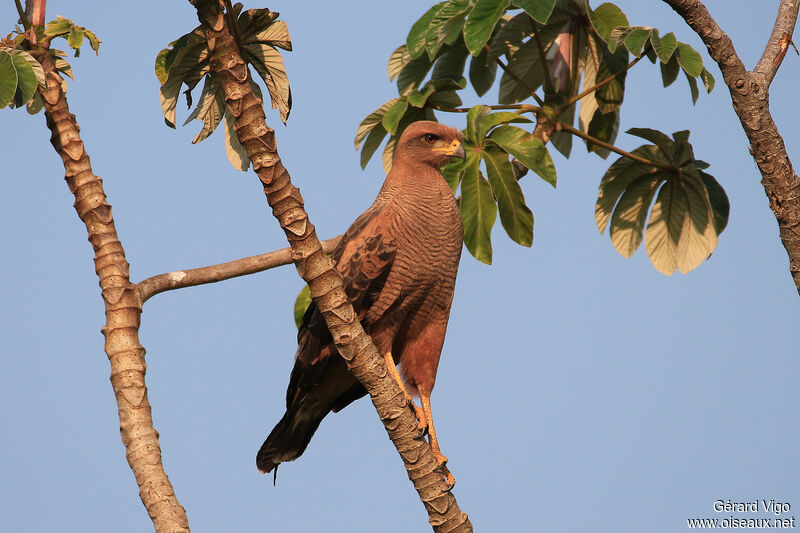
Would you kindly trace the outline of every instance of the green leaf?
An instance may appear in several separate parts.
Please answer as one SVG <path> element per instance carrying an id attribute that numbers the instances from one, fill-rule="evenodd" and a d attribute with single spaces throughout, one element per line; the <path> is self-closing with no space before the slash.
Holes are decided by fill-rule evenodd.
<path id="1" fill-rule="evenodd" d="M 440 54 L 436 61 L 430 79 L 453 78 L 462 77 L 467 57 L 469 53 L 461 40 L 460 40 Z"/>
<path id="2" fill-rule="evenodd" d="M 648 128 L 630 128 L 626 133 L 651 141 L 654 144 L 665 154 L 672 154 L 675 150 L 675 143 L 669 136 L 657 130 Z"/>
<path id="3" fill-rule="evenodd" d="M 670 85 L 676 80 L 679 73 L 680 69 L 677 58 L 674 56 L 666 63 L 660 63 L 660 68 L 664 87 L 668 87 Z"/>
<path id="4" fill-rule="evenodd" d="M 255 34 L 248 42 L 258 42 L 281 48 L 288 51 L 292 51 L 292 45 L 288 27 L 285 21 L 279 20 L 275 20 L 269 24 L 266 28 L 262 29 Z"/>
<path id="5" fill-rule="evenodd" d="M 620 122 L 620 110 L 618 109 L 609 113 L 604 113 L 598 109 L 595 113 L 587 128 L 587 133 L 593 137 L 609 144 L 613 144 L 617 136 Z M 596 153 L 604 159 L 608 157 L 611 151 L 594 143 L 587 142 L 587 151 Z"/>
<path id="6" fill-rule="evenodd" d="M 529 119 L 516 113 L 508 112 L 498 112 L 478 117 L 476 124 L 477 129 L 476 132 L 478 140 L 482 143 L 486 133 L 494 127 L 501 124 L 516 123 L 529 123 L 533 122 Z"/>
<path id="7" fill-rule="evenodd" d="M 162 85 L 160 92 L 162 109 L 167 125 L 174 128 L 175 124 L 176 106 L 181 87 L 188 74 L 194 70 L 198 64 L 207 59 L 209 52 L 205 41 L 200 41 L 196 39 L 187 40 L 193 44 L 181 46 L 173 56 L 171 62 L 169 53 L 165 60 L 168 67 L 166 80 Z M 187 37 L 185 34 L 179 41 Z"/>
<path id="8" fill-rule="evenodd" d="M 158 81 L 162 85 L 166 82 L 168 74 L 167 59 L 170 52 L 170 48 L 166 48 L 161 50 L 158 54 L 156 58 L 155 65 L 155 71 Z"/>
<path id="9" fill-rule="evenodd" d="M 37 78 L 32 67 L 25 58 L 18 54 L 11 54 L 11 59 L 17 73 L 17 90 L 15 91 L 14 104 L 17 107 L 21 107 L 29 102 L 36 92 L 38 84 Z"/>
<path id="10" fill-rule="evenodd" d="M 556 3 L 556 0 L 513 0 L 513 5 L 521 8 L 529 15 L 538 22 L 542 24 L 546 24 L 551 14 Z"/>
<path id="11" fill-rule="evenodd" d="M 555 188 L 557 181 L 555 166 L 549 153 L 544 144 L 530 133 L 521 128 L 514 126 L 501 126 L 494 129 L 488 139 L 519 160 L 523 165 L 536 173 Z"/>
<path id="12" fill-rule="evenodd" d="M 356 150 L 358 150 L 362 142 L 367 136 L 372 129 L 382 122 L 382 119 L 387 110 L 393 106 L 400 98 L 398 97 L 386 102 L 380 107 L 364 119 L 360 124 L 357 130 L 354 142 Z"/>
<path id="13" fill-rule="evenodd" d="M 470 7 L 470 0 L 447 0 L 434 15 L 427 29 L 425 36 L 425 49 L 430 59 L 434 59 L 442 45 L 460 31 L 463 26 L 465 17 Z"/>
<path id="14" fill-rule="evenodd" d="M 495 26 L 510 4 L 510 0 L 477 0 L 465 23 L 463 32 L 466 45 L 468 49 L 473 56 L 478 55 L 491 36 Z"/>
<path id="15" fill-rule="evenodd" d="M 413 24 L 407 37 L 407 49 L 412 59 L 416 59 L 420 57 L 425 50 L 426 40 L 428 28 L 435 16 L 446 2 L 439 2 L 433 6 L 419 19 Z"/>
<path id="16" fill-rule="evenodd" d="M 11 56 L 7 51 L 0 50 L 0 109 L 5 107 L 12 102 L 17 89 L 18 74 Z"/>
<path id="17" fill-rule="evenodd" d="M 225 109 L 224 97 L 219 78 L 215 75 L 211 75 L 206 77 L 199 101 L 197 106 L 185 121 L 184 126 L 188 124 L 191 120 L 197 119 L 203 122 L 204 126 L 193 140 L 193 144 L 200 142 L 209 136 L 216 129 L 223 117 Z"/>
<path id="18" fill-rule="evenodd" d="M 382 119 L 383 126 L 393 137 L 397 132 L 397 127 L 401 118 L 402 118 L 408 107 L 408 101 L 406 97 L 401 97 L 387 110 Z"/>
<path id="19" fill-rule="evenodd" d="M 484 105 L 477 105 L 470 109 L 467 115 L 467 121 L 466 138 L 469 143 L 476 146 L 480 146 L 484 140 L 478 136 L 478 120 L 491 112 L 491 108 Z"/>
<path id="20" fill-rule="evenodd" d="M 412 59 L 406 44 L 403 44 L 396 49 L 391 55 L 388 64 L 387 71 L 390 82 L 395 78 Z"/>
<path id="21" fill-rule="evenodd" d="M 715 178 L 699 169 L 698 166 L 698 173 L 701 177 L 707 191 L 713 213 L 715 228 L 717 235 L 721 234 L 727 226 L 730 210 L 730 205 L 728 197 L 724 190 Z"/>
<path id="22" fill-rule="evenodd" d="M 310 290 L 308 285 L 304 285 L 297 297 L 294 306 L 293 313 L 295 322 L 298 329 L 300 328 L 306 311 L 311 303 Z"/>
<path id="23" fill-rule="evenodd" d="M 640 57 L 642 54 L 643 48 L 645 44 L 650 37 L 652 29 L 644 27 L 633 27 L 625 38 L 624 42 L 625 46 L 630 53 L 636 57 Z"/>
<path id="24" fill-rule="evenodd" d="M 623 192 L 636 180 L 653 172 L 653 167 L 622 157 L 611 165 L 602 178 L 599 188 L 599 194 L 595 209 L 595 217 L 598 229 L 601 234 L 605 231 L 615 206 Z M 642 157 L 651 158 L 656 150 L 654 146 L 648 145 L 637 148 L 633 153 Z"/>
<path id="25" fill-rule="evenodd" d="M 67 40 L 70 47 L 76 50 L 76 58 L 79 54 L 79 50 L 83 42 L 84 36 L 84 32 L 82 28 L 73 25 L 70 29 L 69 34 Z"/>
<path id="26" fill-rule="evenodd" d="M 46 23 L 44 32 L 46 36 L 54 36 L 66 34 L 69 32 L 74 23 L 70 20 L 66 19 L 59 15 L 56 19 Z"/>
<path id="27" fill-rule="evenodd" d="M 657 188 L 663 180 L 658 174 L 646 174 L 635 181 L 624 191 L 611 217 L 610 236 L 613 244 L 620 254 L 628 259 L 640 245 L 649 207 Z"/>
<path id="28" fill-rule="evenodd" d="M 491 264 L 492 259 L 491 230 L 497 217 L 497 209 L 490 185 L 480 172 L 480 156 L 478 152 L 472 151 L 468 154 L 464 164 L 464 173 L 461 185 L 462 198 L 460 204 L 464 228 L 464 241 L 468 250 L 475 258 L 484 263 Z"/>
<path id="29" fill-rule="evenodd" d="M 654 50 L 663 64 L 669 62 L 678 44 L 676 37 L 671 32 L 661 37 L 658 36 L 658 31 L 654 29 L 651 32 L 650 41 Z"/>
<path id="30" fill-rule="evenodd" d="M 697 82 L 695 78 L 690 75 L 685 70 L 684 72 L 685 76 L 689 84 L 693 103 L 695 105 L 699 97 L 699 90 Z"/>
<path id="31" fill-rule="evenodd" d="M 430 69 L 432 64 L 427 55 L 424 55 L 412 60 L 402 69 L 397 78 L 397 82 L 398 92 L 403 95 L 418 87 L 427 74 Z"/>
<path id="32" fill-rule="evenodd" d="M 462 179 L 464 174 L 464 165 L 465 161 L 456 159 L 441 168 L 441 174 L 450 187 L 453 194 L 455 194 Z"/>
<path id="33" fill-rule="evenodd" d="M 270 45 L 259 43 L 251 43 L 244 46 L 245 53 L 248 57 L 249 61 L 264 81 L 270 95 L 273 109 L 278 108 L 282 122 L 286 122 L 291 110 L 291 91 L 287 72 L 280 52 Z"/>
<path id="34" fill-rule="evenodd" d="M 380 121 L 378 124 L 371 129 L 366 137 L 361 154 L 360 161 L 361 168 L 364 169 L 373 155 L 384 139 L 388 134 L 388 133 Z"/>
<path id="35" fill-rule="evenodd" d="M 556 131 L 551 135 L 550 144 L 558 150 L 565 158 L 569 158 L 571 152 L 573 135 L 567 132 L 561 131 Z M 570 125 L 574 123 L 576 105 L 573 105 L 561 113 L 560 122 Z"/>
<path id="36" fill-rule="evenodd" d="M 84 28 L 84 34 L 89 40 L 91 48 L 95 51 L 96 55 L 99 55 L 99 47 L 102 42 L 96 35 L 95 33 L 89 30 Z"/>
<path id="37" fill-rule="evenodd" d="M 26 104 L 26 109 L 29 114 L 34 115 L 38 113 L 43 108 L 44 104 L 40 93 L 38 91 L 31 100 Z"/>
<path id="38" fill-rule="evenodd" d="M 494 60 L 489 64 L 486 50 L 482 50 L 480 54 L 472 57 L 470 62 L 469 75 L 470 81 L 474 89 L 478 96 L 482 96 L 487 93 L 495 81 L 498 64 Z"/>
<path id="39" fill-rule="evenodd" d="M 48 87 L 43 68 L 40 63 L 32 56 L 27 51 L 16 49 L 9 52 L 13 55 L 16 55 L 22 58 L 26 61 L 33 71 L 38 85 L 44 88 Z"/>
<path id="40" fill-rule="evenodd" d="M 628 19 L 619 7 L 612 3 L 607 2 L 599 6 L 593 10 L 589 9 L 589 15 L 591 23 L 594 28 L 603 40 L 609 42 L 611 32 L 616 28 L 622 26 L 629 26 Z"/>
<path id="41" fill-rule="evenodd" d="M 649 257 L 656 269 L 667 275 L 671 275 L 677 267 L 677 249 L 688 207 L 688 200 L 680 185 L 679 180 L 668 180 L 661 188 L 652 210 L 645 238 L 645 246 Z"/>
<path id="42" fill-rule="evenodd" d="M 224 114 L 225 122 L 225 137 L 226 153 L 230 162 L 234 168 L 243 171 L 247 171 L 250 165 L 250 161 L 245 147 L 239 142 L 234 129 L 235 118 L 231 115 L 230 111 L 226 109 Z"/>
<path id="43" fill-rule="evenodd" d="M 501 223 L 511 239 L 523 246 L 530 247 L 533 239 L 533 215 L 525 202 L 523 192 L 514 174 L 512 166 L 508 158 L 508 154 L 496 148 L 490 148 L 481 152 L 481 156 L 487 169 L 487 175 L 499 209 Z"/>
<path id="44" fill-rule="evenodd" d="M 696 78 L 700 76 L 703 70 L 703 63 L 701 55 L 690 46 L 684 43 L 677 43 L 677 57 L 680 65 L 688 75 Z"/>

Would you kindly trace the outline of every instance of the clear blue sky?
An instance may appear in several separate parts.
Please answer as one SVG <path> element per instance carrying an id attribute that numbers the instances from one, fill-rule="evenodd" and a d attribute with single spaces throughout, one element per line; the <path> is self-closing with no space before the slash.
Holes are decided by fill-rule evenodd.
<path id="1" fill-rule="evenodd" d="M 691 274 L 664 277 L 650 265 L 643 250 L 627 261 L 595 227 L 593 213 L 599 179 L 609 164 L 577 147 L 570 161 L 556 156 L 559 190 L 530 175 L 521 182 L 536 219 L 533 248 L 518 247 L 496 227 L 494 266 L 481 265 L 465 252 L 433 402 L 440 442 L 458 482 L 454 494 L 479 531 L 617 532 L 673 532 L 687 530 L 686 518 L 731 516 L 713 511 L 714 500 L 774 499 L 792 504 L 789 516 L 800 515 L 798 448 L 799 302 L 758 173 L 718 70 L 688 27 L 659 0 L 619 1 L 631 22 L 672 31 L 701 50 L 720 85 L 693 107 L 683 78 L 664 91 L 657 68 L 643 62 L 629 75 L 621 128 L 691 129 L 696 156 L 706 161 L 731 198 L 731 219 L 712 258 Z M 279 417 L 296 343 L 291 307 L 302 282 L 290 266 L 246 278 L 160 295 L 146 304 L 140 336 L 147 352 L 149 394 L 168 472 L 195 532 L 429 531 L 426 515 L 370 403 L 364 400 L 325 420 L 302 460 L 281 467 L 277 488 L 255 470 L 254 454 Z M 102 337 L 103 309 L 85 230 L 76 215 L 42 116 L 7 110 L 0 112 L 0 170 L 5 188 L 0 216 L 0 355 L 0 427 L 0 530 L 11 532 L 149 531 L 151 526 L 124 456 Z M 174 131 L 163 126 L 153 67 L 156 52 L 198 23 L 189 2 L 48 2 L 48 19 L 60 13 L 95 31 L 103 41 L 99 58 L 88 49 L 75 61 L 68 95 L 96 173 L 103 178 L 134 281 L 166 271 L 201 266 L 284 247 L 285 239 L 270 213 L 255 174 L 235 172 L 225 157 L 221 132 L 199 145 L 190 145 L 199 123 Z M 272 2 L 290 28 L 295 50 L 285 55 L 294 97 L 293 113 L 286 128 L 271 114 L 280 150 L 321 237 L 337 236 L 371 203 L 384 177 L 377 159 L 362 172 L 352 141 L 359 120 L 397 93 L 385 74 L 386 61 L 429 1 L 397 2 Z M 707 4 L 750 68 L 758 60 L 771 28 L 778 1 L 713 0 Z M 800 164 L 800 123 L 797 104 L 800 59 L 790 51 L 771 89 L 772 111 L 796 164 Z M 17 15 L 10 0 L 0 6 L 3 34 L 10 32 Z M 620 147 L 634 149 L 638 139 L 621 134 Z M 442 121 L 463 128 L 463 116 L 439 116 Z M 492 101 L 467 93 L 466 105 Z"/>

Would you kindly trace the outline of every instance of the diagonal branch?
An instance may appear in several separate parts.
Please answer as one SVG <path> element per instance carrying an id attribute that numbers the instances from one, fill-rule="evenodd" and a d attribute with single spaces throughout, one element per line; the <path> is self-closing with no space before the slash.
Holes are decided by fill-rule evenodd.
<path id="1" fill-rule="evenodd" d="M 539 105 L 543 105 L 544 103 L 542 99 L 539 96 L 532 88 L 528 87 L 526 83 L 520 78 L 519 78 L 499 57 L 495 59 L 496 62 L 506 74 L 522 87 L 529 92 L 534 99 Z M 484 45 L 484 49 L 489 50 L 488 45 Z"/>
<path id="2" fill-rule="evenodd" d="M 675 170 L 675 167 L 656 161 L 645 158 L 624 150 L 591 136 L 572 126 L 564 123 L 558 122 L 556 128 L 558 130 L 565 131 L 606 149 L 637 162 L 657 168 L 665 170 Z"/>
<path id="3" fill-rule="evenodd" d="M 736 52 L 731 40 L 718 25 L 700 0 L 662 0 L 675 10 L 700 37 L 706 45 L 711 57 L 718 64 L 731 95 L 733 106 L 751 145 L 750 151 L 760 170 L 762 177 L 761 181 L 780 230 L 780 237 L 789 258 L 789 269 L 798 292 L 800 292 L 800 179 L 795 173 L 784 143 L 769 109 L 768 86 L 779 64 L 775 64 L 775 59 L 780 59 L 779 44 L 776 52 L 774 38 L 785 30 L 792 31 L 784 25 L 796 21 L 800 4 L 797 0 L 786 0 L 781 2 L 777 21 L 757 72 L 748 72 Z M 772 66 L 763 64 L 772 61 Z"/>
<path id="4" fill-rule="evenodd" d="M 279 250 L 214 265 L 198 268 L 174 271 L 148 278 L 135 285 L 142 305 L 153 296 L 162 292 L 194 286 L 213 283 L 256 273 L 280 266 L 293 263 L 291 248 L 284 248 Z M 332 252 L 341 239 L 341 235 L 321 242 L 324 253 L 328 254 Z"/>
<path id="5" fill-rule="evenodd" d="M 770 37 L 760 60 L 753 71 L 763 76 L 767 85 L 770 84 L 782 62 L 787 50 L 792 41 L 792 35 L 797 21 L 799 0 L 782 0 L 779 6 L 774 26 Z"/>
<path id="6" fill-rule="evenodd" d="M 118 406 L 121 439 L 126 449 L 126 456 L 140 489 L 140 497 L 153 521 L 156 531 L 160 533 L 188 533 L 189 529 L 185 510 L 179 503 L 162 465 L 158 433 L 154 428 L 145 383 L 145 350 L 138 340 L 141 311 L 141 305 L 134 286 L 129 279 L 129 265 L 116 231 L 111 208 L 106 199 L 101 179 L 94 174 L 80 135 L 76 118 L 70 112 L 62 87 L 62 82 L 49 52 L 40 48 L 35 52 L 44 70 L 48 85 L 47 89 L 40 88 L 48 127 L 51 131 L 51 143 L 62 159 L 67 184 L 75 199 L 74 206 L 81 220 L 85 223 L 89 239 L 94 251 L 95 269 L 99 279 L 107 320 L 101 331 L 105 337 L 105 348 L 111 367 L 111 381 Z"/>
<path id="7" fill-rule="evenodd" d="M 234 127 L 237 137 L 246 150 L 255 171 L 263 185 L 267 200 L 287 237 L 298 272 L 308 284 L 312 298 L 322 312 L 335 343 L 349 370 L 367 390 L 390 438 L 404 462 L 409 477 L 419 494 L 435 532 L 472 532 L 472 526 L 466 514 L 460 510 L 432 453 L 429 445 L 419 433 L 414 413 L 409 407 L 400 388 L 389 374 L 383 360 L 369 336 L 365 333 L 358 318 L 344 292 L 341 277 L 328 256 L 324 253 L 305 209 L 299 189 L 294 186 L 277 152 L 274 131 L 267 125 L 262 102 L 253 94 L 248 81 L 249 71 L 225 22 L 219 0 L 192 0 L 213 52 L 210 67 L 219 77 L 224 91 L 227 107 L 235 119 Z"/>

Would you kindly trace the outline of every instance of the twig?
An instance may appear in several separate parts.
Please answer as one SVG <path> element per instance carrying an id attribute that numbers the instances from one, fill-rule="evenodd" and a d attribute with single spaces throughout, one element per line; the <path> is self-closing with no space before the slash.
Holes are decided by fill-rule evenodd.
<path id="1" fill-rule="evenodd" d="M 592 143 L 635 161 L 651 166 L 665 170 L 676 170 L 673 166 L 656 161 L 651 160 L 623 150 L 613 145 L 595 138 L 565 123 L 558 122 L 556 128 L 560 130 L 568 132 Z"/>
<path id="2" fill-rule="evenodd" d="M 577 95 L 569 99 L 564 105 L 565 108 L 580 100 L 589 94 L 608 84 L 622 74 L 629 70 L 645 56 L 640 56 L 630 62 L 625 69 L 617 72 L 597 83 L 593 86 L 583 91 Z"/>
<path id="3" fill-rule="evenodd" d="M 135 285 L 142 304 L 155 295 L 166 291 L 222 281 L 267 270 L 276 267 L 293 263 L 291 249 L 287 247 L 276 251 L 209 266 L 191 269 L 174 271 L 147 278 Z M 321 242 L 324 253 L 331 253 L 341 239 L 341 235 Z"/>
<path id="4" fill-rule="evenodd" d="M 545 90 L 546 93 L 553 92 L 553 85 L 546 59 L 544 47 L 539 34 L 539 28 L 537 22 L 533 18 L 529 16 L 534 27 L 534 37 L 540 56 L 540 63 L 543 69 L 544 74 Z"/>
<path id="5" fill-rule="evenodd" d="M 27 17 L 24 9 L 21 4 L 21 0 L 15 0 L 15 4 L 24 28 L 26 31 L 30 30 L 31 24 Z"/>

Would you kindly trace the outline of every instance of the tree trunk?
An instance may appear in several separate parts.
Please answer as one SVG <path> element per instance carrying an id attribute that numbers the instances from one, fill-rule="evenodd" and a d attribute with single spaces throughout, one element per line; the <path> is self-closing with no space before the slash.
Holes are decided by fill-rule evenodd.
<path id="1" fill-rule="evenodd" d="M 299 274 L 309 285 L 311 297 L 322 312 L 339 351 L 351 372 L 367 390 L 391 440 L 404 461 L 408 475 L 426 508 L 434 532 L 470 532 L 472 526 L 466 514 L 460 510 L 445 481 L 445 476 L 437 466 L 429 445 L 419 434 L 414 413 L 408 406 L 403 393 L 389 374 L 381 356 L 361 325 L 343 290 L 341 277 L 333 266 L 332 260 L 324 253 L 304 207 L 299 189 L 292 185 L 289 174 L 283 165 L 277 152 L 274 131 L 267 126 L 262 102 L 253 94 L 248 81 L 249 71 L 227 26 L 220 0 L 192 0 L 198 11 L 198 16 L 205 29 L 209 47 L 212 52 L 211 67 L 221 80 L 228 109 L 235 118 L 234 130 L 240 142 L 245 148 L 264 189 L 268 202 L 286 235 Z"/>
<path id="2" fill-rule="evenodd" d="M 187 533 L 189 529 L 186 513 L 174 494 L 173 488 L 163 468 L 157 430 L 154 430 L 145 382 L 145 350 L 137 338 L 142 306 L 134 286 L 129 279 L 129 267 L 122 245 L 117 236 L 111 208 L 106 199 L 101 179 L 94 175 L 80 135 L 75 116 L 71 114 L 62 87 L 62 81 L 56 70 L 50 54 L 46 50 L 38 54 L 48 82 L 48 90 L 42 90 L 47 125 L 51 132 L 51 142 L 64 164 L 67 184 L 75 199 L 74 207 L 87 228 L 88 238 L 94 250 L 95 269 L 98 276 L 105 308 L 106 322 L 102 329 L 105 340 L 105 349 L 111 365 L 111 382 L 117 400 L 122 442 L 126 448 L 126 456 L 140 489 L 140 496 L 158 533 Z"/>

